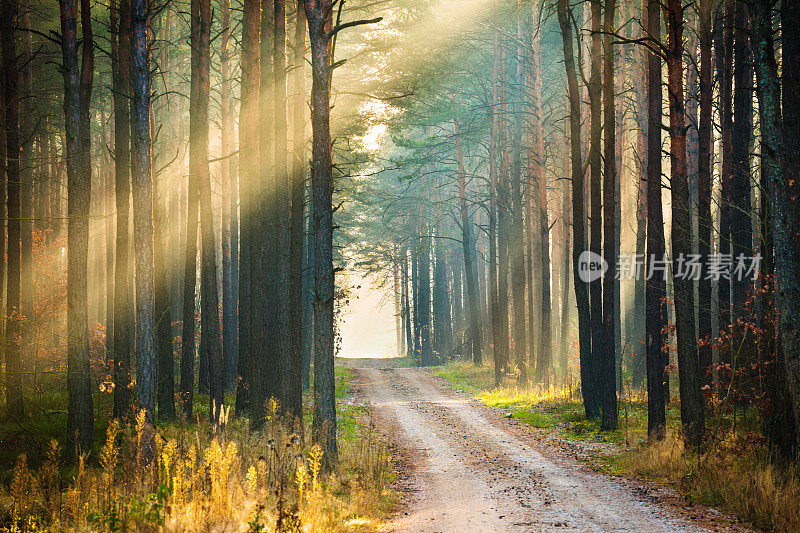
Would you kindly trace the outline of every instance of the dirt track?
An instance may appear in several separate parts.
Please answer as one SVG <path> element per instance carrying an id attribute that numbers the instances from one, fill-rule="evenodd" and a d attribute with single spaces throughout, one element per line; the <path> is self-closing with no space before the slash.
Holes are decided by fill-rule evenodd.
<path id="1" fill-rule="evenodd" d="M 344 363 L 355 370 L 358 378 L 356 400 L 368 406 L 379 426 L 388 432 L 398 446 L 406 471 L 406 485 L 410 495 L 406 506 L 390 524 L 389 530 L 401 532 L 544 531 L 632 531 L 641 532 L 730 530 L 709 517 L 709 511 L 659 504 L 646 487 L 590 471 L 581 463 L 554 449 L 476 401 L 454 393 L 423 369 L 392 368 L 389 362 L 373 359 L 354 359 Z"/>

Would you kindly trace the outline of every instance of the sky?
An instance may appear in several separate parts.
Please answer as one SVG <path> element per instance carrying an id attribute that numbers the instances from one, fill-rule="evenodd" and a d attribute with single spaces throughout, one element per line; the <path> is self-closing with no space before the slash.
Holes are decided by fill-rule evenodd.
<path id="1" fill-rule="evenodd" d="M 394 300 L 391 294 L 384 289 L 376 289 L 374 275 L 366 276 L 362 273 L 350 271 L 348 277 L 352 292 L 341 323 L 342 346 L 339 357 L 384 357 L 395 356 L 397 352 L 394 306 Z"/>

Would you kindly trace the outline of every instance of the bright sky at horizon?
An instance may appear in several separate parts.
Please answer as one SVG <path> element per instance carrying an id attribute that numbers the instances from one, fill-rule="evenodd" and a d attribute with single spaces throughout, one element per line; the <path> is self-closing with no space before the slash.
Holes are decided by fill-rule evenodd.
<path id="1" fill-rule="evenodd" d="M 340 325 L 342 340 L 342 347 L 338 357 L 391 357 L 397 355 L 394 300 L 390 292 L 385 289 L 376 289 L 374 275 L 367 276 L 360 272 L 350 271 L 348 278 L 351 288 L 351 296 Z"/>

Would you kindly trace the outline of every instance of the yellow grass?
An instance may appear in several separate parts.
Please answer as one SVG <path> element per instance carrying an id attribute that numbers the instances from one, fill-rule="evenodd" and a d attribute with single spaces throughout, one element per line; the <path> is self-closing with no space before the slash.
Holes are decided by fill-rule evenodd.
<path id="1" fill-rule="evenodd" d="M 200 427 L 181 425 L 158 428 L 152 461 L 145 456 L 147 430 L 142 413 L 132 425 L 110 424 L 98 458 L 90 467 L 82 456 L 68 470 L 58 462 L 62 452 L 59 443 L 52 442 L 44 463 L 36 470 L 29 468 L 25 454 L 18 457 L 10 486 L 0 489 L 0 529 L 8 531 L 263 531 L 337 532 L 374 530 L 396 502 L 398 496 L 391 486 L 394 476 L 386 441 L 360 421 L 358 407 L 341 406 L 340 462 L 336 471 L 328 475 L 321 472 L 321 449 L 305 444 L 298 434 L 289 431 L 276 419 L 274 407 L 264 431 L 250 432 L 246 421 L 235 420 L 212 435 L 207 425 Z"/>

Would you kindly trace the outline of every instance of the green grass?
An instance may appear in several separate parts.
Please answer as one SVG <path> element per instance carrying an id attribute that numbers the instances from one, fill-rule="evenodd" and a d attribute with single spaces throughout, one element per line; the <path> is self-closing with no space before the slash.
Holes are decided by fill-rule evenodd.
<path id="1" fill-rule="evenodd" d="M 476 395 L 481 392 L 494 388 L 494 377 L 493 370 L 487 366 L 476 366 L 467 362 L 458 360 L 434 369 L 434 375 L 444 379 L 455 389 L 472 395 Z"/>
<path id="2" fill-rule="evenodd" d="M 505 379 L 502 387 L 497 388 L 494 384 L 494 369 L 488 365 L 478 366 L 466 361 L 454 361 L 434 369 L 435 375 L 449 382 L 453 388 L 472 395 L 488 405 L 505 411 L 536 428 L 547 429 L 554 435 L 572 440 L 583 441 L 608 442 L 620 445 L 633 445 L 646 441 L 647 429 L 647 408 L 645 400 L 639 395 L 622 395 L 619 402 L 619 421 L 617 430 L 601 432 L 599 420 L 586 420 L 582 400 L 577 392 L 562 388 L 543 389 L 539 387 L 522 388 L 515 385 L 513 376 Z M 673 403 L 668 406 L 667 415 L 669 428 L 677 430 L 679 426 L 679 404 Z"/>

